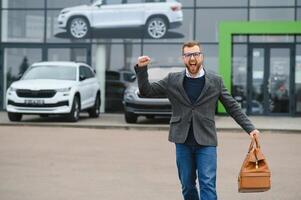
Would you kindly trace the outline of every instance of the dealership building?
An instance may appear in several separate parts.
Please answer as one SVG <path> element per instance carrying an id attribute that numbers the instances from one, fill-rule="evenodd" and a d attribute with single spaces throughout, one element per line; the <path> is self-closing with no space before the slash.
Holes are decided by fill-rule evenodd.
<path id="1" fill-rule="evenodd" d="M 151 57 L 153 66 L 182 66 L 181 49 L 183 42 L 190 40 L 196 40 L 201 42 L 204 52 L 205 60 L 204 65 L 206 70 L 214 71 L 222 76 L 227 87 L 235 99 L 239 102 L 246 113 L 250 115 L 276 116 L 300 116 L 301 110 L 301 0 L 184 0 L 179 1 L 182 5 L 183 18 L 181 25 L 169 30 L 162 38 L 153 38 L 145 34 L 145 30 L 140 28 L 127 28 L 93 29 L 88 36 L 80 39 L 72 37 L 68 31 L 59 27 L 58 16 L 64 9 L 76 6 L 86 5 L 85 10 L 96 4 L 94 0 L 1 0 L 0 9 L 0 106 L 1 110 L 5 110 L 5 94 L 8 87 L 32 63 L 42 61 L 73 61 L 89 63 L 96 71 L 103 92 L 105 90 L 106 71 L 132 71 L 138 56 L 145 54 Z M 140 3 L 146 4 L 155 2 L 164 4 L 166 0 L 105 0 L 102 5 L 97 5 L 100 11 L 104 5 L 128 4 L 134 11 L 144 6 L 135 7 L 135 4 Z M 117 17 L 122 15 L 123 9 L 121 9 L 112 14 Z M 225 112 L 223 107 L 219 104 L 217 112 L 221 114 Z M 92 20 L 109 20 L 110 17 L 95 18 Z M 126 14 L 121 19 L 126 20 L 131 14 Z M 102 99 L 106 98 L 106 93 L 102 92 Z M 102 104 L 102 111 L 106 110 Z"/>

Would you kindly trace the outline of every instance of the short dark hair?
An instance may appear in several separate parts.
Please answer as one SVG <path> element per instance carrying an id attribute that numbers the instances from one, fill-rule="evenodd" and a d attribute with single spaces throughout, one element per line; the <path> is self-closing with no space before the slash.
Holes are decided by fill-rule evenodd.
<path id="1" fill-rule="evenodd" d="M 185 42 L 182 47 L 182 55 L 184 53 L 184 49 L 185 47 L 189 47 L 198 46 L 202 52 L 202 48 L 199 42 L 197 41 L 187 41 L 189 42 Z"/>

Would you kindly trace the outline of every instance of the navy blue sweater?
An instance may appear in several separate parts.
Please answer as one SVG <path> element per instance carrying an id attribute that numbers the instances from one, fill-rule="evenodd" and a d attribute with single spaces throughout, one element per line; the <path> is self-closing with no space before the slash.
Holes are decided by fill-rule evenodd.
<path id="1" fill-rule="evenodd" d="M 204 87 L 205 81 L 205 76 L 203 76 L 199 78 L 190 78 L 186 76 L 185 75 L 183 84 L 185 92 L 186 92 L 192 104 L 194 104 L 200 95 Z M 186 138 L 185 144 L 190 145 L 198 145 L 198 144 L 195 139 L 193 131 L 192 120 L 191 123 L 187 139 Z"/>

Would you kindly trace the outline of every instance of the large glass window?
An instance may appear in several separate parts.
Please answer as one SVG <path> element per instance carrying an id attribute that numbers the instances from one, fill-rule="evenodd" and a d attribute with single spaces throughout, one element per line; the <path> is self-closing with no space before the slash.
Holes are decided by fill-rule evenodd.
<path id="1" fill-rule="evenodd" d="M 91 3 L 91 0 L 62 0 L 64 1 L 60 0 L 47 0 L 47 7 L 50 8 L 63 8 L 75 6 L 81 5 L 85 5 L 85 4 L 87 5 Z"/>
<path id="2" fill-rule="evenodd" d="M 261 0 L 250 0 L 250 5 L 253 6 L 294 6 L 295 4 L 295 0 L 284 0 L 286 1 L 280 0 L 263 0 L 265 1 Z"/>
<path id="3" fill-rule="evenodd" d="M 2 97 L 4 97 L 6 89 L 10 86 L 12 82 L 16 81 L 27 69 L 32 63 L 37 62 L 42 60 L 42 51 L 41 49 L 33 48 L 5 48 L 4 51 L 4 89 Z"/>
<path id="4" fill-rule="evenodd" d="M 87 49 L 85 48 L 52 48 L 48 49 L 48 60 L 51 61 L 71 61 L 82 62 L 86 63 L 87 61 Z"/>
<path id="5" fill-rule="evenodd" d="M 44 8 L 44 0 L 2 0 L 2 8 Z"/>
<path id="6" fill-rule="evenodd" d="M 294 20 L 294 9 L 292 8 L 273 8 L 267 9 L 255 8 L 251 8 L 250 11 L 250 20 L 259 21 L 271 20 L 275 21 L 279 21 Z"/>
<path id="7" fill-rule="evenodd" d="M 193 10 L 191 9 L 183 9 L 183 21 L 181 26 L 173 29 L 169 29 L 164 38 L 157 40 L 159 39 L 145 39 L 146 42 L 160 42 L 158 43 L 167 42 L 179 42 L 183 41 L 192 40 L 193 38 L 194 27 L 194 23 Z"/>
<path id="8" fill-rule="evenodd" d="M 240 6 L 247 6 L 248 4 L 248 0 L 226 0 L 228 1 L 222 0 L 197 0 L 197 6 L 205 6 L 203 7 L 209 6 L 207 7 L 211 6 L 218 7 L 225 6 L 223 7 Z"/>
<path id="9" fill-rule="evenodd" d="M 152 44 L 145 44 L 144 46 L 143 53 L 146 55 L 150 56 L 151 60 L 151 64 L 149 65 L 156 66 L 183 66 L 182 57 L 182 45 L 180 44 L 175 45 L 169 44 L 170 45 Z"/>
<path id="10" fill-rule="evenodd" d="M 301 45 L 297 45 L 296 48 L 296 58 L 295 63 L 296 61 L 295 74 L 295 91 L 296 97 L 296 111 L 299 113 L 301 113 Z"/>
<path id="11" fill-rule="evenodd" d="M 240 103 L 243 110 L 246 111 L 247 105 L 247 45 L 233 45 L 233 49 L 232 68 L 232 94 L 235 99 Z"/>
<path id="12" fill-rule="evenodd" d="M 194 0 L 179 0 L 179 1 L 182 5 L 182 6 L 186 7 L 184 6 L 189 7 L 193 7 L 194 5 Z"/>
<path id="13" fill-rule="evenodd" d="M 172 45 L 151 45 L 149 44 L 144 46 L 144 54 L 150 56 L 152 61 L 151 60 L 151 65 L 156 66 L 183 66 L 184 70 L 184 66 L 182 58 L 182 44 Z M 204 65 L 206 70 L 217 72 L 218 70 L 218 45 L 202 45 L 202 46 L 204 53 Z"/>
<path id="14" fill-rule="evenodd" d="M 43 42 L 44 24 L 44 11 L 28 10 L 3 10 L 2 13 L 2 41 L 5 42 Z"/>
<path id="15" fill-rule="evenodd" d="M 212 72 L 218 73 L 218 45 L 202 45 L 204 53 L 204 63 L 205 69 L 209 70 L 210 71 L 214 71 Z"/>
<path id="16" fill-rule="evenodd" d="M 133 70 L 133 66 L 137 62 L 137 58 L 141 55 L 141 45 L 131 43 L 117 44 L 111 44 L 109 43 L 105 44 L 101 44 L 93 45 L 92 50 L 92 66 L 96 67 L 100 64 L 96 62 L 100 61 L 105 64 L 105 69 L 108 70 Z"/>
<path id="17" fill-rule="evenodd" d="M 272 35 L 252 35 L 254 36 L 250 36 L 250 42 L 268 43 L 277 43 L 294 42 L 294 37 L 289 35 L 278 36 Z"/>
<path id="18" fill-rule="evenodd" d="M 234 35 L 232 38 L 232 40 L 234 43 L 241 42 L 247 42 L 247 36 L 245 35 Z"/>
<path id="19" fill-rule="evenodd" d="M 198 9 L 197 12 L 196 35 L 196 39 L 201 41 L 210 42 L 218 42 L 218 27 L 220 22 L 223 21 L 229 21 L 234 20 L 239 21 L 243 21 L 247 20 L 247 9 Z"/>

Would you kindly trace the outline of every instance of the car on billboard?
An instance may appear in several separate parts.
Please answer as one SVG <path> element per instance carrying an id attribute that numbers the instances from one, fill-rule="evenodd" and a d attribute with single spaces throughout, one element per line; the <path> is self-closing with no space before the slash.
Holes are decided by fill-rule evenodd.
<path id="1" fill-rule="evenodd" d="M 88 65 L 84 63 L 70 62 L 38 62 L 30 66 L 23 75 L 20 80 L 13 82 L 8 89 L 6 95 L 6 108 L 8 115 L 9 121 L 20 121 L 23 114 L 35 114 L 43 116 L 54 115 L 63 115 L 67 117 L 68 121 L 77 122 L 79 118 L 80 111 L 87 111 L 90 117 L 98 117 L 100 113 L 100 107 L 101 101 L 100 88 L 93 69 Z"/>
<path id="2" fill-rule="evenodd" d="M 89 5 L 82 5 L 73 7 L 65 8 L 61 11 L 58 17 L 58 27 L 61 28 L 66 29 L 70 36 L 77 39 L 85 38 L 90 34 L 92 29 L 97 29 L 101 28 L 105 29 L 109 28 L 144 28 L 147 35 L 151 38 L 158 39 L 164 37 L 169 29 L 179 27 L 182 23 L 183 19 L 182 4 L 175 0 L 113 0 L 115 1 L 107 0 L 97 0 Z"/>
<path id="3" fill-rule="evenodd" d="M 125 91 L 123 100 L 125 113 L 124 111 L 125 122 L 130 123 L 136 123 L 139 116 L 144 116 L 148 118 L 152 118 L 156 116 L 171 116 L 171 105 L 169 101 L 166 96 L 154 97 L 153 98 L 141 96 L 139 92 L 137 80 L 134 81 Z M 171 72 L 177 72 L 185 70 L 180 65 L 179 67 L 161 66 L 157 66 L 155 67 L 150 67 L 148 70 L 148 78 L 150 82 L 154 82 L 162 79 L 166 76 Z"/>

